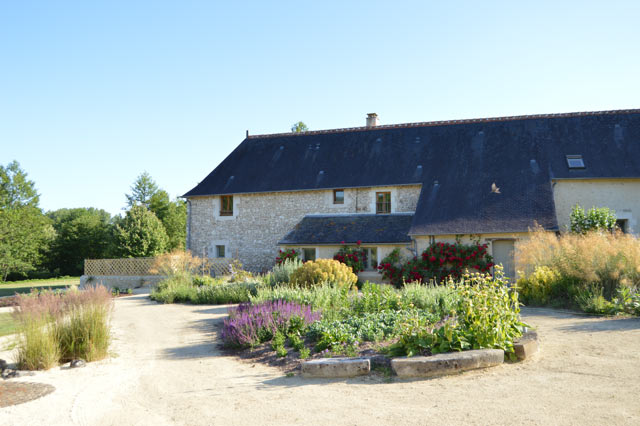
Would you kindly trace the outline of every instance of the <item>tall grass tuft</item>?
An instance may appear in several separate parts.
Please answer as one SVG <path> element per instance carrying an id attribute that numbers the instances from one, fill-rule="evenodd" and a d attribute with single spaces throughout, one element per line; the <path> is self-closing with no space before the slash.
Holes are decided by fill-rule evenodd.
<path id="1" fill-rule="evenodd" d="M 632 235 L 606 232 L 591 232 L 583 235 L 570 233 L 559 236 L 543 231 L 535 231 L 529 239 L 517 245 L 516 260 L 520 278 L 518 282 L 523 300 L 527 303 L 545 304 L 555 301 L 575 305 L 578 298 L 583 299 L 586 291 L 611 301 L 619 290 L 625 288 L 632 289 L 640 287 L 640 240 Z"/>
<path id="2" fill-rule="evenodd" d="M 94 362 L 107 356 L 110 339 L 110 320 L 113 303 L 110 292 L 102 285 L 84 290 L 71 289 L 65 293 L 49 291 L 18 296 L 18 305 L 14 312 L 18 325 L 19 335 L 17 349 L 17 360 L 20 368 L 32 370 L 50 368 L 59 363 L 79 358 Z"/>

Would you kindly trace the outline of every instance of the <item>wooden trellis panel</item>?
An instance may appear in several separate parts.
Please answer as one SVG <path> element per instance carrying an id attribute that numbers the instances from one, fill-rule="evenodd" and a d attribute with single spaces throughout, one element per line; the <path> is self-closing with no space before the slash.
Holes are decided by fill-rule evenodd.
<path id="1" fill-rule="evenodd" d="M 119 259 L 85 259 L 85 275 L 112 276 L 142 276 L 151 275 L 150 270 L 154 262 L 155 258 L 123 258 Z"/>
<path id="2" fill-rule="evenodd" d="M 84 274 L 90 276 L 140 276 L 157 275 L 151 272 L 155 259 L 156 258 L 151 257 L 147 258 L 131 258 L 109 259 L 85 259 L 84 270 Z M 220 276 L 230 274 L 230 265 L 233 259 L 219 258 L 208 259 L 205 268 L 209 268 L 209 273 L 213 276 Z"/>
<path id="3" fill-rule="evenodd" d="M 230 266 L 233 260 L 234 259 L 218 258 L 213 259 L 208 259 L 210 267 L 210 275 L 216 277 L 225 275 L 229 275 L 231 272 Z"/>

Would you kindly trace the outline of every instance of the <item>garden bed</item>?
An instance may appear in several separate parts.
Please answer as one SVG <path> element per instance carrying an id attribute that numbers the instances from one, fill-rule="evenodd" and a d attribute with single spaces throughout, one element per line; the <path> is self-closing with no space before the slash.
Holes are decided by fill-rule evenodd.
<path id="1" fill-rule="evenodd" d="M 242 358 L 278 366 L 288 374 L 298 371 L 300 364 L 312 360 L 312 365 L 322 365 L 321 358 L 331 358 L 330 365 L 338 371 L 342 368 L 335 358 L 375 360 L 376 367 L 387 370 L 395 357 L 427 357 L 448 352 L 461 353 L 474 349 L 499 349 L 503 357 L 515 361 L 517 357 L 513 342 L 521 336 L 526 326 L 520 321 L 517 291 L 509 288 L 498 273 L 496 278 L 483 274 L 468 275 L 456 282 L 452 281 L 440 286 L 406 285 L 400 290 L 366 282 L 360 292 L 335 284 L 313 285 L 304 289 L 293 285 L 258 288 L 255 294 L 249 296 L 250 301 L 229 309 L 229 316 L 224 322 L 220 335 L 226 347 Z"/>

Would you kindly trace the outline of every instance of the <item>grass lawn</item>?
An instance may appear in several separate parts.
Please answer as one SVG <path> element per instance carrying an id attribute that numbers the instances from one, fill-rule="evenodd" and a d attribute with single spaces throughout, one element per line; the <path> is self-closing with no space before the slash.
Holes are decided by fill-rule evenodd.
<path id="1" fill-rule="evenodd" d="M 10 296 L 16 293 L 29 293 L 33 288 L 42 289 L 59 289 L 67 287 L 74 284 L 79 286 L 80 278 L 78 277 L 62 277 L 64 278 L 59 278 L 35 280 L 20 281 L 4 282 L 0 282 L 0 297 L 5 296 Z"/>
<path id="2" fill-rule="evenodd" d="M 16 323 L 15 323 L 11 313 L 0 313 L 0 336 L 6 336 L 4 335 L 14 334 L 16 331 Z"/>

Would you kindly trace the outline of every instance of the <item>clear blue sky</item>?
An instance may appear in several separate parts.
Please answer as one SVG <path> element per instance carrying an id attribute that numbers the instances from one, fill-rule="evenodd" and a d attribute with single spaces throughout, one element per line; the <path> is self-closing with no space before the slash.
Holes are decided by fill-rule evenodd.
<path id="1" fill-rule="evenodd" d="M 136 176 L 146 169 L 171 196 L 181 195 L 198 183 L 243 140 L 247 128 L 252 134 L 288 131 L 293 123 L 301 119 L 313 130 L 364 125 L 366 113 L 377 112 L 383 124 L 463 118 L 640 107 L 640 1 L 561 2 L 438 2 L 362 1 L 283 2 L 145 1 L 19 1 L 0 4 L 0 164 L 16 159 L 36 183 L 45 211 L 65 207 L 98 207 L 117 214 L 125 205 L 125 195 Z"/>

